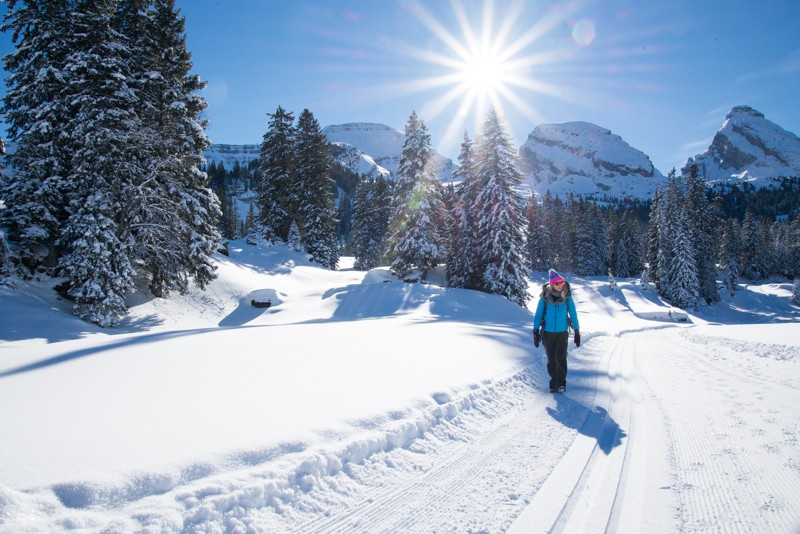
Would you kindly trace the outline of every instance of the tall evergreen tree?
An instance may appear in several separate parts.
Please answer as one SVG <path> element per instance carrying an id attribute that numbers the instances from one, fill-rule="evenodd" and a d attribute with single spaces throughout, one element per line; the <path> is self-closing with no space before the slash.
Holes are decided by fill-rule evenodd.
<path id="1" fill-rule="evenodd" d="M 189 276 L 202 288 L 216 276 L 211 261 L 220 239 L 216 223 L 222 215 L 218 198 L 207 186 L 208 176 L 198 169 L 203 162 L 202 152 L 211 145 L 204 132 L 208 122 L 201 116 L 207 106 L 199 92 L 207 85 L 191 72 L 191 56 L 186 47 L 185 20 L 178 13 L 172 0 L 127 0 L 121 4 L 128 10 L 119 12 L 114 20 L 125 30 L 135 59 L 131 64 L 138 70 L 131 76 L 136 91 L 141 128 L 141 148 L 137 153 L 142 171 L 128 198 L 132 230 L 136 244 L 136 254 L 150 277 L 151 291 L 158 297 L 171 290 L 187 292 Z"/>
<path id="2" fill-rule="evenodd" d="M 378 267 L 381 263 L 383 251 L 383 244 L 389 223 L 389 216 L 392 201 L 389 181 L 382 177 L 374 179 L 365 179 L 357 187 L 354 208 L 352 238 L 355 260 L 354 267 L 359 270 L 368 270 Z"/>
<path id="3" fill-rule="evenodd" d="M 765 279 L 769 274 L 770 254 L 766 241 L 765 232 L 761 224 L 752 211 L 748 209 L 742 224 L 742 273 L 745 278 L 756 281 Z"/>
<path id="4" fill-rule="evenodd" d="M 547 229 L 544 224 L 543 209 L 542 205 L 537 204 L 535 195 L 533 192 L 528 200 L 526 208 L 527 227 L 526 230 L 526 249 L 529 268 L 535 271 L 545 271 L 549 269 L 549 264 L 546 259 L 547 257 L 547 240 L 546 242 Z"/>
<path id="5" fill-rule="evenodd" d="M 573 268 L 577 274 L 588 276 L 599 276 L 607 272 L 609 258 L 603 220 L 597 208 L 585 201 L 577 202 L 571 199 L 570 204 L 571 218 L 574 230 L 572 262 Z"/>
<path id="6" fill-rule="evenodd" d="M 434 178 L 423 178 L 418 181 L 412 196 L 405 228 L 398 241 L 395 248 L 395 258 L 392 264 L 392 269 L 399 277 L 404 278 L 414 269 L 419 269 L 421 280 L 426 280 L 429 270 L 437 266 L 445 257 L 445 251 L 441 226 L 436 221 L 439 217 L 438 212 L 443 210 L 443 204 L 438 184 Z"/>
<path id="7" fill-rule="evenodd" d="M 9 229 L 9 237 L 18 243 L 22 263 L 32 270 L 42 263 L 49 267 L 55 267 L 60 253 L 56 245 L 68 213 L 66 208 L 73 195 L 73 187 L 68 178 L 72 170 L 72 148 L 63 133 L 72 112 L 69 93 L 64 90 L 70 83 L 72 75 L 68 68 L 68 54 L 74 49 L 76 36 L 72 29 L 76 6 L 76 0 L 8 0 L 2 30 L 11 34 L 15 49 L 3 58 L 5 69 L 8 73 L 6 81 L 8 89 L 3 99 L 2 113 L 7 125 L 9 138 L 17 143 L 17 149 L 8 158 L 12 171 L 0 188 L 0 197 L 5 200 L 6 208 L 0 214 L 2 224 Z"/>
<path id="8" fill-rule="evenodd" d="M 69 252 L 59 260 L 71 284 L 68 292 L 75 300 L 75 312 L 83 318 L 104 326 L 114 326 L 127 311 L 124 302 L 125 294 L 133 287 L 134 269 L 130 251 L 134 245 L 129 222 L 129 214 L 122 209 L 137 175 L 135 161 L 139 140 L 135 137 L 142 124 L 134 111 L 136 105 L 135 98 L 125 81 L 129 76 L 126 61 L 128 51 L 108 23 L 115 7 L 114 0 L 99 0 L 95 2 L 80 2 L 73 14 L 74 46 L 68 56 L 66 69 L 71 75 L 71 82 L 64 90 L 70 92 L 71 118 L 64 126 L 62 136 L 68 136 L 72 153 L 71 172 L 68 179 L 74 189 L 74 196 L 68 208 L 69 214 L 60 237 L 60 244 Z"/>
<path id="9" fill-rule="evenodd" d="M 653 196 L 650 209 L 650 214 L 648 222 L 647 245 L 646 261 L 647 265 L 647 275 L 648 281 L 658 284 L 659 271 L 659 244 L 660 230 L 659 226 L 661 219 L 660 215 L 661 211 L 662 194 L 662 190 L 656 190 Z"/>
<path id="10" fill-rule="evenodd" d="M 477 225 L 479 184 L 475 175 L 476 165 L 476 159 L 472 141 L 465 131 L 458 159 L 459 168 L 454 174 L 454 178 L 459 180 L 453 213 L 450 241 L 447 260 L 447 282 L 450 287 L 456 287 L 474 289 L 481 287 L 481 278 L 482 270 L 479 249 Z"/>
<path id="11" fill-rule="evenodd" d="M 430 135 L 423 121 L 413 111 L 406 125 L 403 149 L 400 158 L 394 191 L 395 205 L 388 255 L 392 263 L 392 269 L 402 278 L 414 267 L 420 268 L 423 277 L 430 268 L 444 259 L 443 237 L 446 227 L 442 227 L 436 222 L 443 220 L 440 213 L 443 209 L 442 193 L 436 178 L 430 173 L 428 161 L 432 152 L 430 144 Z"/>
<path id="12" fill-rule="evenodd" d="M 723 275 L 722 276 L 724 286 L 732 297 L 738 288 L 741 271 L 741 242 L 739 225 L 734 219 L 730 219 L 726 221 L 725 228 L 721 240 L 719 262 L 722 268 Z"/>
<path id="13" fill-rule="evenodd" d="M 719 223 L 713 210 L 707 199 L 707 185 L 699 176 L 699 172 L 696 164 L 692 164 L 686 182 L 685 214 L 687 225 L 693 236 L 693 244 L 697 265 L 697 273 L 700 297 L 710 304 L 721 301 L 717 285 L 717 273 L 715 262 L 717 255 L 716 247 L 717 241 L 715 233 L 716 228 Z"/>
<path id="14" fill-rule="evenodd" d="M 274 114 L 270 114 L 269 127 L 263 138 L 259 163 L 262 178 L 258 187 L 260 219 L 260 230 L 264 238 L 270 241 L 281 240 L 285 242 L 288 238 L 291 221 L 296 220 L 299 198 L 294 187 L 296 180 L 295 144 L 296 132 L 293 115 L 279 106 Z"/>
<path id="15" fill-rule="evenodd" d="M 674 256 L 670 266 L 671 293 L 670 298 L 673 305 L 684 309 L 697 307 L 699 295 L 699 284 L 697 276 L 696 261 L 692 244 L 693 237 L 683 219 L 678 219 L 674 237 Z"/>
<path id="16" fill-rule="evenodd" d="M 335 269 L 339 258 L 336 237 L 336 213 L 333 194 L 334 183 L 330 176 L 332 161 L 329 144 L 312 113 L 306 108 L 298 118 L 295 158 L 297 169 L 297 185 L 300 202 L 297 210 L 303 245 L 312 260 L 329 269 Z"/>
<path id="17" fill-rule="evenodd" d="M 493 108 L 483 126 L 478 153 L 476 175 L 481 187 L 478 201 L 480 208 L 478 227 L 481 257 L 484 268 L 482 275 L 483 289 L 488 292 L 502 295 L 521 306 L 525 306 L 529 298 L 525 265 L 524 216 L 524 200 L 518 188 L 524 178 L 515 165 L 513 143 Z"/>

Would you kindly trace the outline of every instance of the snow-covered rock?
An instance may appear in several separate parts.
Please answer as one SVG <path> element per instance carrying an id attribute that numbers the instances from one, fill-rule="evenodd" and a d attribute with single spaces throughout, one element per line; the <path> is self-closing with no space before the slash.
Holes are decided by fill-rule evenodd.
<path id="1" fill-rule="evenodd" d="M 688 175 L 691 163 L 696 164 L 701 177 L 712 183 L 722 184 L 748 181 L 757 186 L 769 185 L 772 178 L 800 176 L 800 138 L 765 118 L 763 114 L 748 106 L 743 105 L 732 108 L 707 150 L 701 154 L 689 159 L 682 171 L 683 175 Z"/>
<path id="2" fill-rule="evenodd" d="M 655 190 L 664 186 L 665 178 L 653 165 L 649 157 L 639 150 L 633 148 L 619 136 L 594 124 L 581 121 L 539 125 L 532 131 L 519 151 L 522 168 L 532 189 L 543 195 L 546 191 L 563 196 L 572 193 L 598 198 L 623 196 L 644 199 L 651 198 Z"/>

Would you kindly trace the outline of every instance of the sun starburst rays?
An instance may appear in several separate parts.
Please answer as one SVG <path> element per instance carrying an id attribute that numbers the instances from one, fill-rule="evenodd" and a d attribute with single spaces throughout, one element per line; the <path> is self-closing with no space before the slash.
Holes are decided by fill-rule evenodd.
<path id="1" fill-rule="evenodd" d="M 438 45 L 424 48 L 408 47 L 407 52 L 428 65 L 440 68 L 445 72 L 421 78 L 407 85 L 408 89 L 423 91 L 437 89 L 443 92 L 428 100 L 421 109 L 422 115 L 434 119 L 448 112 L 452 116 L 441 141 L 443 148 L 449 149 L 459 141 L 464 130 L 477 131 L 492 107 L 501 116 L 507 115 L 508 108 L 532 121 L 540 120 L 541 116 L 530 96 L 538 94 L 570 101 L 573 97 L 570 90 L 536 77 L 536 70 L 554 65 L 567 54 L 563 51 L 536 49 L 536 43 L 576 11 L 576 3 L 569 4 L 565 9 L 548 11 L 527 30 L 519 31 L 519 22 L 525 8 L 525 2 L 503 3 L 501 18 L 495 3 L 486 1 L 479 13 L 470 13 L 462 2 L 452 0 L 450 4 L 457 25 L 451 30 L 418 1 L 414 0 L 409 5 L 409 10 L 432 35 Z"/>

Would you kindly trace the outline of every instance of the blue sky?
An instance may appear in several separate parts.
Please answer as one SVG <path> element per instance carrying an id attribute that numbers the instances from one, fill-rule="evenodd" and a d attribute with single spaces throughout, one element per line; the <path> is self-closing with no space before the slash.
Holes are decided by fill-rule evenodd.
<path id="1" fill-rule="evenodd" d="M 561 2 L 557 1 L 359 0 L 176 0 L 186 20 L 187 37 L 195 72 L 210 83 L 204 93 L 208 102 L 209 136 L 215 143 L 259 143 L 267 127 L 268 117 L 279 105 L 296 114 L 308 107 L 322 126 L 352 122 L 377 122 L 402 130 L 412 110 L 428 125 L 435 149 L 455 159 L 465 128 L 474 138 L 490 102 L 496 102 L 518 146 L 538 124 L 582 120 L 605 127 L 651 157 L 656 167 L 665 173 L 706 149 L 730 107 L 746 103 L 789 131 L 800 134 L 800 3 L 796 0 L 677 0 L 648 2 L 619 0 Z M 10 48 L 5 35 L 3 53 Z"/>

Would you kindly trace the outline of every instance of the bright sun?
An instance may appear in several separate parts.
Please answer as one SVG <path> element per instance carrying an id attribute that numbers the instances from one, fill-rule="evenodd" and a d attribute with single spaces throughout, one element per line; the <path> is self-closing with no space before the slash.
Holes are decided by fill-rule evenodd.
<path id="1" fill-rule="evenodd" d="M 463 65 L 463 81 L 470 90 L 483 94 L 490 93 L 496 93 L 503 82 L 504 72 L 507 67 L 499 60 L 488 53 L 478 53 L 467 59 Z"/>

